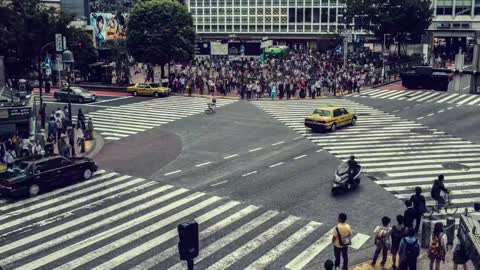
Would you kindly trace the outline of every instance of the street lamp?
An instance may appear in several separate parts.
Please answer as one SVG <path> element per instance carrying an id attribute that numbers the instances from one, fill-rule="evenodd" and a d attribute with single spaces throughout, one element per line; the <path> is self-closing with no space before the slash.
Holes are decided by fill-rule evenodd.
<path id="1" fill-rule="evenodd" d="M 40 106 L 40 110 L 43 110 L 43 98 L 42 94 L 43 74 L 43 70 L 41 65 L 42 61 L 42 56 L 45 49 L 49 46 L 55 44 L 55 42 L 50 42 L 46 44 L 40 49 L 40 51 L 38 61 L 39 82 L 39 90 Z M 42 122 L 42 128 L 44 128 L 45 124 L 46 123 Z"/>
<path id="2" fill-rule="evenodd" d="M 383 37 L 383 56 L 382 73 L 382 82 L 386 81 L 385 80 L 385 65 L 386 49 L 386 37 L 391 35 L 389 34 L 384 34 Z"/>
<path id="3" fill-rule="evenodd" d="M 65 50 L 62 54 L 62 60 L 64 64 L 67 68 L 68 69 L 67 78 L 68 107 L 68 111 L 69 123 L 70 129 L 68 133 L 69 137 L 69 141 L 72 147 L 72 156 L 75 156 L 75 145 L 73 128 L 72 123 L 72 118 L 71 97 L 71 90 L 70 86 L 71 82 L 70 81 L 71 75 L 70 73 L 75 71 L 73 70 L 74 60 L 73 53 L 69 50 Z"/>

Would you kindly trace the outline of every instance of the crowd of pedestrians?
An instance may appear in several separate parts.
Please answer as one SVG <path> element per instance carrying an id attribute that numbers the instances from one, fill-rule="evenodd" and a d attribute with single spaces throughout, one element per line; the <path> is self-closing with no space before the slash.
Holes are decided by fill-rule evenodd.
<path id="1" fill-rule="evenodd" d="M 36 134 L 34 140 L 29 139 L 28 134 L 21 134 L 17 133 L 13 134 L 4 142 L 0 144 L 0 162 L 6 164 L 7 168 L 11 167 L 16 159 L 29 156 L 42 156 L 55 154 L 59 154 L 66 157 L 74 156 L 75 152 L 74 148 L 76 143 L 80 148 L 81 153 L 85 152 L 85 140 L 93 139 L 93 123 L 91 118 L 86 119 L 81 109 L 78 110 L 77 119 L 76 123 L 70 123 L 70 118 L 67 106 L 63 109 L 59 108 L 52 110 L 47 123 L 45 123 L 45 117 L 46 107 L 44 103 L 44 107 L 40 110 L 41 122 L 39 130 Z"/>
<path id="2" fill-rule="evenodd" d="M 266 59 L 263 63 L 258 59 L 228 60 L 224 58 L 205 60 L 196 60 L 187 65 L 178 65 L 169 72 L 169 84 L 173 91 L 183 93 L 191 93 L 223 95 L 238 95 L 243 99 L 250 99 L 268 97 L 282 99 L 288 99 L 296 97 L 305 98 L 307 95 L 312 98 L 319 96 L 326 92 L 334 94 L 344 91 L 352 92 L 359 91 L 361 87 L 377 84 L 381 81 L 381 75 L 378 71 L 378 60 L 376 63 L 370 51 L 359 53 L 347 66 L 343 66 L 343 61 L 333 53 L 322 53 L 309 50 L 292 50 L 283 56 Z"/>
<path id="3" fill-rule="evenodd" d="M 380 268 L 385 269 L 389 252 L 392 256 L 392 268 L 403 270 L 417 270 L 417 261 L 420 254 L 420 241 L 417 237 L 423 214 L 426 210 L 425 198 L 422 194 L 421 188 L 417 187 L 416 192 L 410 199 L 405 201 L 407 208 L 403 215 L 397 215 L 395 224 L 391 227 L 391 219 L 388 217 L 382 217 L 381 222 L 373 231 L 374 245 L 375 249 L 371 263 L 373 269 L 377 265 L 377 261 L 381 255 Z M 334 261 L 328 260 L 324 263 L 324 268 L 328 270 L 333 269 L 338 269 L 347 270 L 349 261 L 348 254 L 348 249 L 352 242 L 352 229 L 347 222 L 347 215 L 341 212 L 338 217 L 338 225 L 333 229 L 332 241 L 334 252 Z M 441 265 L 445 263 L 446 256 L 449 249 L 447 245 L 447 237 L 444 226 L 442 222 L 436 222 L 434 224 L 427 255 L 430 261 L 429 266 L 429 270 L 439 270 Z M 465 247 L 457 238 L 453 250 L 453 261 L 455 270 L 461 265 L 467 270 L 467 263 L 469 259 L 466 252 Z"/>

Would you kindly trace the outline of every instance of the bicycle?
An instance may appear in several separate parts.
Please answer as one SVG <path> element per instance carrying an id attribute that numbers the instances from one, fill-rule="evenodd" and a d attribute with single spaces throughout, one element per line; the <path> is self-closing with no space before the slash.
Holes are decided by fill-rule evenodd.
<path id="1" fill-rule="evenodd" d="M 431 219 L 433 216 L 435 212 L 441 214 L 442 207 L 445 211 L 445 214 L 449 216 L 453 216 L 457 213 L 459 208 L 454 206 L 450 199 L 450 194 L 448 193 L 444 193 L 443 196 L 442 196 L 445 202 L 442 206 L 441 206 L 437 200 L 435 201 L 435 205 L 427 207 L 427 212 L 423 215 L 427 218 Z"/>

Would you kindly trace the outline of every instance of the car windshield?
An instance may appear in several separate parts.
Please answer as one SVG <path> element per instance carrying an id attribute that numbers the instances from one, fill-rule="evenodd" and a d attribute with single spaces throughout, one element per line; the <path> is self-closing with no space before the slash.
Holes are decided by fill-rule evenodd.
<path id="1" fill-rule="evenodd" d="M 88 93 L 88 91 L 82 88 L 74 87 L 75 88 L 71 88 L 74 93 Z"/>
<path id="2" fill-rule="evenodd" d="M 330 116 L 330 111 L 321 109 L 316 109 L 313 113 L 313 114 L 326 117 Z"/>
<path id="3" fill-rule="evenodd" d="M 26 162 L 18 161 L 16 163 L 15 161 L 12 167 L 8 169 L 8 172 L 12 173 L 16 175 L 20 175 L 25 173 L 28 169 L 30 164 Z"/>

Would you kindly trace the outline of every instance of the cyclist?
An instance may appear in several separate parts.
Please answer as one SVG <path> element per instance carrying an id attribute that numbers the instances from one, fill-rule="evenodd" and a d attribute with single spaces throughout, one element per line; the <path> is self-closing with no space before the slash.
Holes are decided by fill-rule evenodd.
<path id="1" fill-rule="evenodd" d="M 444 177 L 443 175 L 439 175 L 437 180 L 434 181 L 431 191 L 431 195 L 433 199 L 437 202 L 437 203 L 441 208 L 446 203 L 445 199 L 442 195 L 441 197 L 441 191 L 442 191 L 447 194 L 450 192 L 445 188 L 444 183 Z"/>

